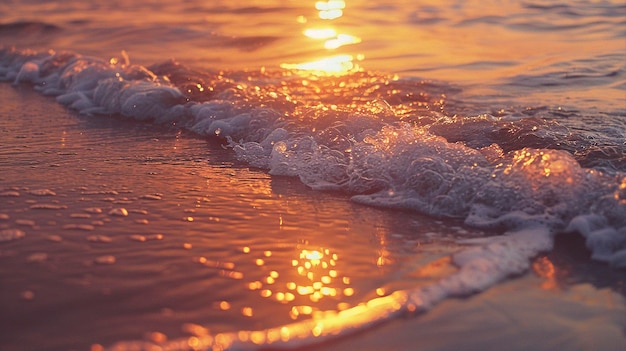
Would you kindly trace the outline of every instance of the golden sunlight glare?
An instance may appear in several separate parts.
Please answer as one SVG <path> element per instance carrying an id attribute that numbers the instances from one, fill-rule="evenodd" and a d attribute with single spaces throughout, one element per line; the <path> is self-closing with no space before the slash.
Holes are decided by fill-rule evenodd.
<path id="1" fill-rule="evenodd" d="M 314 260 L 319 261 L 324 255 L 320 252 L 316 250 L 308 251 L 310 250 L 303 250 L 301 254 L 301 258 L 305 258 L 312 261 Z"/>
<path id="2" fill-rule="evenodd" d="M 360 70 L 354 62 L 354 56 L 347 54 L 343 54 L 318 59 L 313 61 L 295 64 L 291 63 L 284 63 L 279 66 L 285 69 L 308 71 L 314 74 L 321 75 L 341 75 Z M 331 27 L 323 27 L 321 28 L 308 28 L 303 31 L 303 36 L 316 40 L 324 40 L 324 48 L 327 50 L 334 50 L 346 45 L 356 44 L 361 43 L 361 38 L 348 34 L 340 33 L 335 29 Z M 341 0 L 329 0 L 327 1 L 317 1 L 315 7 L 319 12 L 320 18 L 330 20 L 343 16 L 343 11 L 346 6 L 345 1 Z M 308 23 L 303 16 L 299 16 L 297 20 L 301 24 Z M 356 60 L 360 61 L 364 59 L 364 55 L 356 54 Z"/>
<path id="3" fill-rule="evenodd" d="M 299 64 L 281 64 L 281 67 L 287 69 L 291 69 L 313 71 L 318 73 L 335 74 L 341 74 L 351 72 L 356 70 L 358 66 L 352 62 L 354 59 L 352 55 L 345 54 L 319 59 L 319 60 L 307 62 Z"/>
<path id="4" fill-rule="evenodd" d="M 334 29 L 330 28 L 325 28 L 323 29 L 307 29 L 302 33 L 306 36 L 313 39 L 328 39 L 333 38 L 337 36 L 337 32 Z"/>
<path id="5" fill-rule="evenodd" d="M 345 7 L 345 1 L 341 0 L 329 0 L 327 1 L 317 1 L 315 7 L 319 12 L 319 16 L 321 19 L 330 20 L 338 18 L 343 15 L 343 10 Z"/>
<path id="6" fill-rule="evenodd" d="M 361 42 L 361 39 L 357 37 L 347 34 L 338 34 L 336 38 L 330 39 L 326 41 L 324 45 L 326 49 L 335 49 L 345 45 L 356 44 Z"/>

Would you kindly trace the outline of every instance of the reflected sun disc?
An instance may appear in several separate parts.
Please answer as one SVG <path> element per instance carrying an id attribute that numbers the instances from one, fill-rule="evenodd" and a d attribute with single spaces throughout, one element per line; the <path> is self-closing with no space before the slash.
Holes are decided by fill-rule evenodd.
<path id="1" fill-rule="evenodd" d="M 358 66 L 353 61 L 354 59 L 352 55 L 346 55 L 339 55 L 328 57 L 313 61 L 297 64 L 282 64 L 281 67 L 285 69 L 297 70 L 312 71 L 319 73 L 333 75 L 349 73 L 358 70 Z"/>

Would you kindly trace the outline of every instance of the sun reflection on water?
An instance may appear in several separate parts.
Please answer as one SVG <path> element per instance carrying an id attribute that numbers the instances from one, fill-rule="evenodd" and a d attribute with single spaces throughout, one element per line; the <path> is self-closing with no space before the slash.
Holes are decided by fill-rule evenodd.
<path id="1" fill-rule="evenodd" d="M 354 63 L 354 59 L 352 55 L 335 55 L 337 56 L 328 57 L 313 61 L 297 64 L 282 64 L 281 67 L 287 69 L 310 71 L 317 74 L 343 74 L 357 70 L 358 70 L 358 66 Z"/>
<path id="2" fill-rule="evenodd" d="M 345 1 L 341 0 L 329 0 L 327 1 L 316 1 L 315 7 L 319 12 L 319 17 L 322 19 L 330 20 L 338 18 L 343 16 L 343 10 L 346 6 Z"/>
<path id="3" fill-rule="evenodd" d="M 317 75 L 340 75 L 360 70 L 359 67 L 355 62 L 364 60 L 364 55 L 360 54 L 355 55 L 345 54 L 339 54 L 320 58 L 316 60 L 296 64 L 290 63 L 284 63 L 280 66 L 285 69 L 296 70 L 309 71 Z M 357 44 L 361 42 L 361 38 L 355 36 L 350 34 L 338 32 L 335 28 L 328 26 L 308 28 L 303 31 L 303 35 L 313 40 L 319 41 L 323 41 L 323 47 L 327 50 L 335 50 L 343 46 Z M 315 6 L 319 16 L 323 20 L 333 20 L 342 17 L 346 6 L 345 1 L 335 0 L 318 1 Z M 304 24 L 308 22 L 306 16 L 298 16 L 297 22 Z"/>
<path id="4" fill-rule="evenodd" d="M 314 29 L 310 28 L 312 29 L 307 29 L 302 33 L 307 37 L 308 37 L 312 39 L 318 39 L 320 40 L 332 38 L 337 36 L 337 33 L 335 29 L 329 28 Z"/>
<path id="5" fill-rule="evenodd" d="M 534 260 L 532 264 L 532 268 L 536 275 L 543 279 L 541 286 L 542 289 L 548 290 L 557 289 L 558 285 L 556 278 L 556 269 L 554 265 L 548 257 L 544 256 L 545 257 L 540 257 Z"/>
<path id="6" fill-rule="evenodd" d="M 339 34 L 334 38 L 328 39 L 325 43 L 324 45 L 326 49 L 336 49 L 342 46 L 352 44 L 356 44 L 361 42 L 361 39 L 357 37 L 347 34 Z"/>
<path id="7" fill-rule="evenodd" d="M 274 270 L 264 262 L 260 264 L 256 262 L 259 267 L 265 268 L 266 275 L 244 284 L 246 288 L 257 293 L 262 297 L 283 304 L 290 304 L 288 314 L 293 321 L 304 317 L 309 317 L 321 310 L 315 305 L 323 299 L 337 300 L 337 310 L 343 310 L 351 306 L 341 299 L 355 295 L 355 289 L 350 286 L 351 282 L 350 277 L 341 275 L 338 270 L 339 255 L 328 248 L 319 248 L 303 247 L 299 245 L 287 266 L 280 270 Z M 271 254 L 269 256 L 266 251 L 265 256 L 270 258 Z"/>

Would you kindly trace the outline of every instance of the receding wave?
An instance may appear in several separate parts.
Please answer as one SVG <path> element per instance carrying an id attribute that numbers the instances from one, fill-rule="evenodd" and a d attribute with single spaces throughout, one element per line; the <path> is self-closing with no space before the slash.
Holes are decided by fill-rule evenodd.
<path id="1" fill-rule="evenodd" d="M 44 95 L 54 96 L 58 102 L 86 116 L 128 118 L 184 128 L 204 137 L 218 138 L 244 162 L 267 170 L 270 174 L 297 177 L 312 189 L 340 191 L 351 195 L 353 200 L 367 205 L 411 210 L 442 218 L 460 218 L 469 226 L 498 231 L 503 235 L 462 241 L 467 247 L 439 263 L 449 268 L 438 280 L 426 285 L 399 291 L 340 312 L 331 312 L 298 322 L 264 330 L 202 335 L 168 341 L 160 347 L 171 350 L 206 349 L 255 349 L 271 347 L 296 347 L 351 333 L 399 315 L 426 312 L 445 298 L 479 293 L 505 278 L 526 272 L 533 257 L 552 248 L 555 235 L 582 234 L 593 258 L 615 268 L 626 268 L 626 181 L 623 136 L 617 131 L 607 133 L 601 143 L 589 141 L 585 134 L 531 113 L 467 116 L 451 116 L 449 112 L 461 107 L 449 105 L 456 89 L 446 84 L 360 71 L 346 75 L 322 77 L 287 70 L 219 72 L 196 71 L 171 61 L 148 67 L 132 65 L 126 54 L 106 60 L 65 52 L 24 52 L 4 48 L 0 53 L 0 79 L 15 84 L 30 84 Z M 111 346 L 111 350 L 149 349 L 151 344 L 144 341 L 123 341 Z"/>

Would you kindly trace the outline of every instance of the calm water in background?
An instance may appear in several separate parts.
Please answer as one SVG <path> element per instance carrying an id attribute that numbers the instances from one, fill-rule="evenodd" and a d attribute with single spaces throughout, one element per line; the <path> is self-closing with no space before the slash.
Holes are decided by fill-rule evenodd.
<path id="1" fill-rule="evenodd" d="M 10 331 L 0 341 L 10 350 L 23 348 L 61 350 L 130 339 L 162 340 L 161 332 L 171 337 L 202 334 L 205 326 L 213 332 L 262 329 L 305 319 L 319 310 L 338 310 L 447 274 L 436 269 L 417 276 L 412 270 L 458 249 L 457 240 L 494 234 L 463 226 L 460 220 L 439 221 L 411 213 L 376 209 L 351 203 L 345 193 L 322 193 L 305 188 L 297 179 L 271 176 L 234 159 L 233 152 L 180 130 L 113 119 L 80 118 L 25 87 L 2 86 L 4 97 L 17 103 L 2 105 L 2 197 L 3 228 L 22 228 L 27 237 L 2 244 L 2 305 Z M 197 1 L 85 2 L 11 1 L 0 4 L 0 45 L 33 50 L 67 50 L 116 62 L 124 62 L 149 66 L 173 59 L 198 71 L 190 77 L 225 76 L 235 84 L 258 85 L 261 97 L 231 101 L 238 109 L 261 103 L 282 85 L 298 107 L 273 106 L 281 113 L 308 116 L 300 110 L 330 104 L 354 113 L 396 78 L 382 95 L 389 105 L 368 106 L 370 112 L 390 113 L 410 120 L 417 112 L 432 118 L 488 113 L 512 121 L 511 130 L 537 127 L 549 141 L 521 138 L 511 141 L 510 149 L 547 146 L 575 152 L 578 162 L 620 176 L 626 169 L 626 41 L 626 5 L 619 1 L 525 1 L 356 1 L 334 2 L 296 1 Z M 624 271 L 609 269 L 604 263 L 590 262 L 581 242 L 575 240 L 557 245 L 558 253 L 538 262 L 527 286 L 563 285 L 586 283 L 624 295 Z M 591 293 L 596 304 L 576 304 L 590 319 L 596 314 L 604 332 L 593 330 L 592 339 L 618 340 L 624 333 L 623 303 L 606 303 L 605 294 Z M 466 135 L 484 133 L 479 121 L 477 130 L 435 124 L 431 127 L 451 141 L 476 142 Z M 500 334 L 500 342 L 518 344 L 533 333 L 532 326 L 520 334 Z M 570 335 L 590 324 L 571 315 L 562 318 L 576 327 L 557 335 Z M 329 75 L 350 76 L 344 83 L 312 79 Z M 533 117 L 559 124 L 524 124 L 524 119 Z M 398 349 L 415 348 L 415 340 L 401 340 Z M 306 280 L 317 294 L 297 290 Z M 490 338 L 484 330 L 478 330 L 478 345 Z M 555 308 L 547 314 L 557 321 L 562 315 Z M 384 340 L 397 334 L 387 331 L 377 337 Z M 291 69 L 308 71 L 302 80 Z M 128 208 L 128 217 L 110 210 Z M 506 146 L 507 136 L 493 139 Z M 553 263 L 557 273 L 544 274 Z M 574 340 L 571 348 L 586 349 Z M 46 195 L 41 189 L 50 189 L 57 195 Z"/>
<path id="2" fill-rule="evenodd" d="M 172 58 L 196 67 L 227 70 L 270 68 L 286 64 L 300 64 L 338 55 L 351 55 L 354 63 L 366 69 L 443 81 L 463 87 L 469 96 L 488 103 L 489 108 L 515 106 L 534 107 L 541 105 L 596 109 L 601 112 L 624 111 L 624 66 L 626 46 L 624 41 L 626 8 L 622 1 L 418 1 L 347 1 L 336 6 L 342 12 L 321 14 L 314 1 L 145 1 L 129 3 L 125 1 L 57 2 L 24 0 L 4 2 L 0 7 L 2 15 L 2 44 L 34 49 L 71 50 L 104 58 L 119 56 L 120 50 L 127 50 L 133 63 L 153 64 Z M 334 30 L 334 32 L 315 32 L 305 35 L 305 30 Z M 33 22 L 32 26 L 11 26 L 19 22 Z M 333 8 L 332 1 L 325 7 Z"/>

